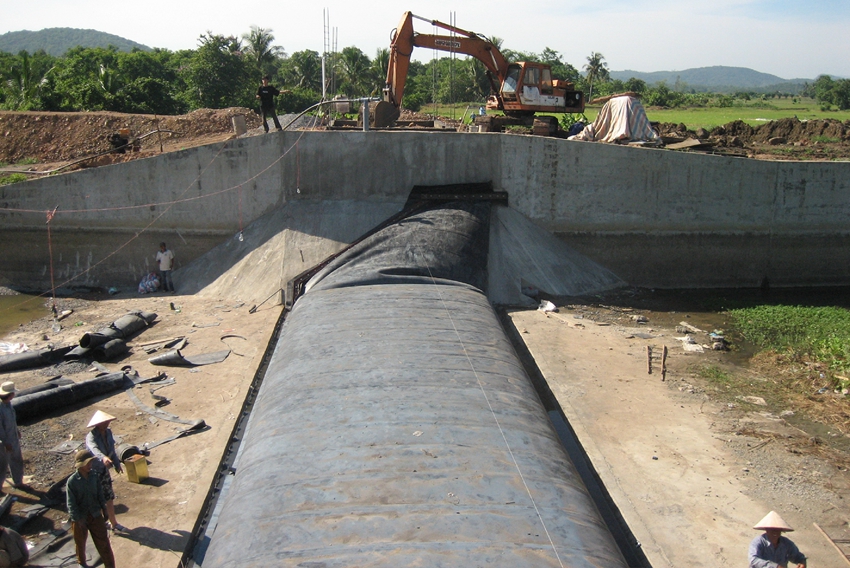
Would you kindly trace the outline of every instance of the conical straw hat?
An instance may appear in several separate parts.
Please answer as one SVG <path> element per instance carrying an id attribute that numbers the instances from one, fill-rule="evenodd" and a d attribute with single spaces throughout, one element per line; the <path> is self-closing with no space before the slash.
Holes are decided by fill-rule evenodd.
<path id="1" fill-rule="evenodd" d="M 773 529 L 788 532 L 794 531 L 775 511 L 770 511 L 770 512 L 752 528 L 762 530 Z"/>
<path id="2" fill-rule="evenodd" d="M 99 424 L 110 421 L 115 420 L 115 417 L 108 414 L 100 410 L 97 410 L 89 422 L 87 427 L 93 427 Z"/>

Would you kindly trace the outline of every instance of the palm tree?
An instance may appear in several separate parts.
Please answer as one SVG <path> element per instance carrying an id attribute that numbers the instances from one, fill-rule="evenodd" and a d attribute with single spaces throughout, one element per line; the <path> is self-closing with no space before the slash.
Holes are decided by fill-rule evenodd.
<path id="1" fill-rule="evenodd" d="M 382 86 L 387 75 L 390 58 L 390 50 L 387 48 L 379 48 L 376 52 L 375 58 L 371 62 L 371 69 L 375 83 Z"/>
<path id="2" fill-rule="evenodd" d="M 53 68 L 47 71 L 43 76 L 39 77 L 33 68 L 30 56 L 27 51 L 21 51 L 19 55 L 19 62 L 11 66 L 7 83 L 7 91 L 12 108 L 18 110 L 30 110 L 36 105 L 40 88 L 45 84 L 47 75 Z"/>
<path id="3" fill-rule="evenodd" d="M 252 24 L 249 34 L 243 34 L 242 38 L 246 41 L 248 45 L 246 50 L 252 60 L 256 65 L 257 70 L 262 74 L 271 74 L 274 69 L 274 62 L 279 57 L 285 57 L 285 53 L 282 47 L 273 45 L 275 38 L 272 33 L 273 29 L 265 29 Z"/>
<path id="4" fill-rule="evenodd" d="M 287 70 L 286 77 L 288 84 L 292 84 L 298 87 L 315 91 L 321 91 L 321 59 L 317 51 L 309 50 L 304 50 L 292 54 L 284 64 L 284 69 Z"/>
<path id="5" fill-rule="evenodd" d="M 587 59 L 588 63 L 584 66 L 584 70 L 587 72 L 587 76 L 586 76 L 590 86 L 589 91 L 588 100 L 592 99 L 593 82 L 598 79 L 601 83 L 607 81 L 610 77 L 609 71 L 603 55 L 597 52 L 592 52 L 590 56 Z"/>
<path id="6" fill-rule="evenodd" d="M 374 87 L 371 83 L 369 70 L 371 63 L 368 57 L 358 47 L 347 47 L 342 50 L 338 61 L 341 68 L 342 82 L 340 89 L 348 96 L 360 96 L 370 93 Z"/>

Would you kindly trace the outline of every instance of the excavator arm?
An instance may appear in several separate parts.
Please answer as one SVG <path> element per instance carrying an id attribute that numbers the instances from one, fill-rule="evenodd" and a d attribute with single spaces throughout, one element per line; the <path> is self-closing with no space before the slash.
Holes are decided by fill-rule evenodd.
<path id="1" fill-rule="evenodd" d="M 508 64 L 505 58 L 494 45 L 478 34 L 434 20 L 428 20 L 415 15 L 410 12 L 405 12 L 398 26 L 393 32 L 391 39 L 390 54 L 386 84 L 384 91 L 384 101 L 391 103 L 396 108 L 400 107 L 403 95 L 411 57 L 414 48 L 429 48 L 469 55 L 481 61 L 488 71 L 492 88 L 495 92 L 499 92 L 499 87 L 507 72 Z M 413 29 L 413 18 L 421 20 L 458 35 L 432 35 L 415 33 Z"/>

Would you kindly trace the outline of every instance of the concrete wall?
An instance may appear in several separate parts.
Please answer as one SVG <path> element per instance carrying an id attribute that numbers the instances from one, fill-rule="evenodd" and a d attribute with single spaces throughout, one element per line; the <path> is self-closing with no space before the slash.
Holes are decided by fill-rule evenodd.
<path id="1" fill-rule="evenodd" d="M 502 138 L 501 185 L 511 196 L 510 205 L 634 285 L 653 287 L 723 287 L 759 286 L 765 277 L 775 286 L 850 285 L 850 228 L 846 222 L 850 213 L 850 163 L 762 161 L 650 149 L 516 136 Z"/>
<path id="2" fill-rule="evenodd" d="M 129 286 L 151 269 L 158 242 L 165 239 L 177 254 L 178 269 L 280 206 L 297 201 L 403 203 L 411 186 L 493 180 L 495 188 L 510 192 L 510 206 L 634 285 L 664 287 L 757 286 L 767 276 L 773 285 L 850 284 L 850 233 L 845 224 L 850 215 L 850 163 L 770 162 L 512 135 L 374 131 L 368 132 L 294 132 L 274 133 L 0 188 L 0 242 L 5 244 L 0 266 L 0 283 L 42 288 L 50 285 L 50 261 L 45 211 L 60 206 L 50 226 L 56 286 Z M 352 220 L 356 230 L 373 220 L 362 217 Z M 314 223 L 317 239 L 327 224 Z"/>

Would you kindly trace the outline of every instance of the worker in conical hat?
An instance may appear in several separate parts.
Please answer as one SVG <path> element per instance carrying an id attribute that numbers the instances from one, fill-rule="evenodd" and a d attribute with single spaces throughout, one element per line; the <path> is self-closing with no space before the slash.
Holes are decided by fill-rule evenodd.
<path id="1" fill-rule="evenodd" d="M 92 428 L 101 424 L 105 423 L 107 424 L 115 419 L 115 417 L 110 415 L 107 413 L 100 410 L 97 410 L 86 427 Z"/>
<path id="2" fill-rule="evenodd" d="M 796 563 L 797 568 L 806 568 L 806 558 L 792 541 L 786 537 L 782 536 L 782 532 L 790 532 L 794 530 L 774 511 L 770 511 L 767 515 L 754 525 L 753 529 L 762 530 L 763 534 L 754 538 L 749 547 L 749 568 L 788 568 L 790 563 Z"/>
<path id="3" fill-rule="evenodd" d="M 115 495 L 111 475 L 109 469 L 114 468 L 118 474 L 122 472 L 121 464 L 116 452 L 114 437 L 108 425 L 117 418 L 98 409 L 89 422 L 87 427 L 92 428 L 86 437 L 86 446 L 95 458 L 91 469 L 100 478 L 106 503 L 106 510 L 108 519 L 106 523 L 107 529 L 114 531 L 126 531 L 126 528 L 118 523 L 115 514 L 114 503 Z"/>

